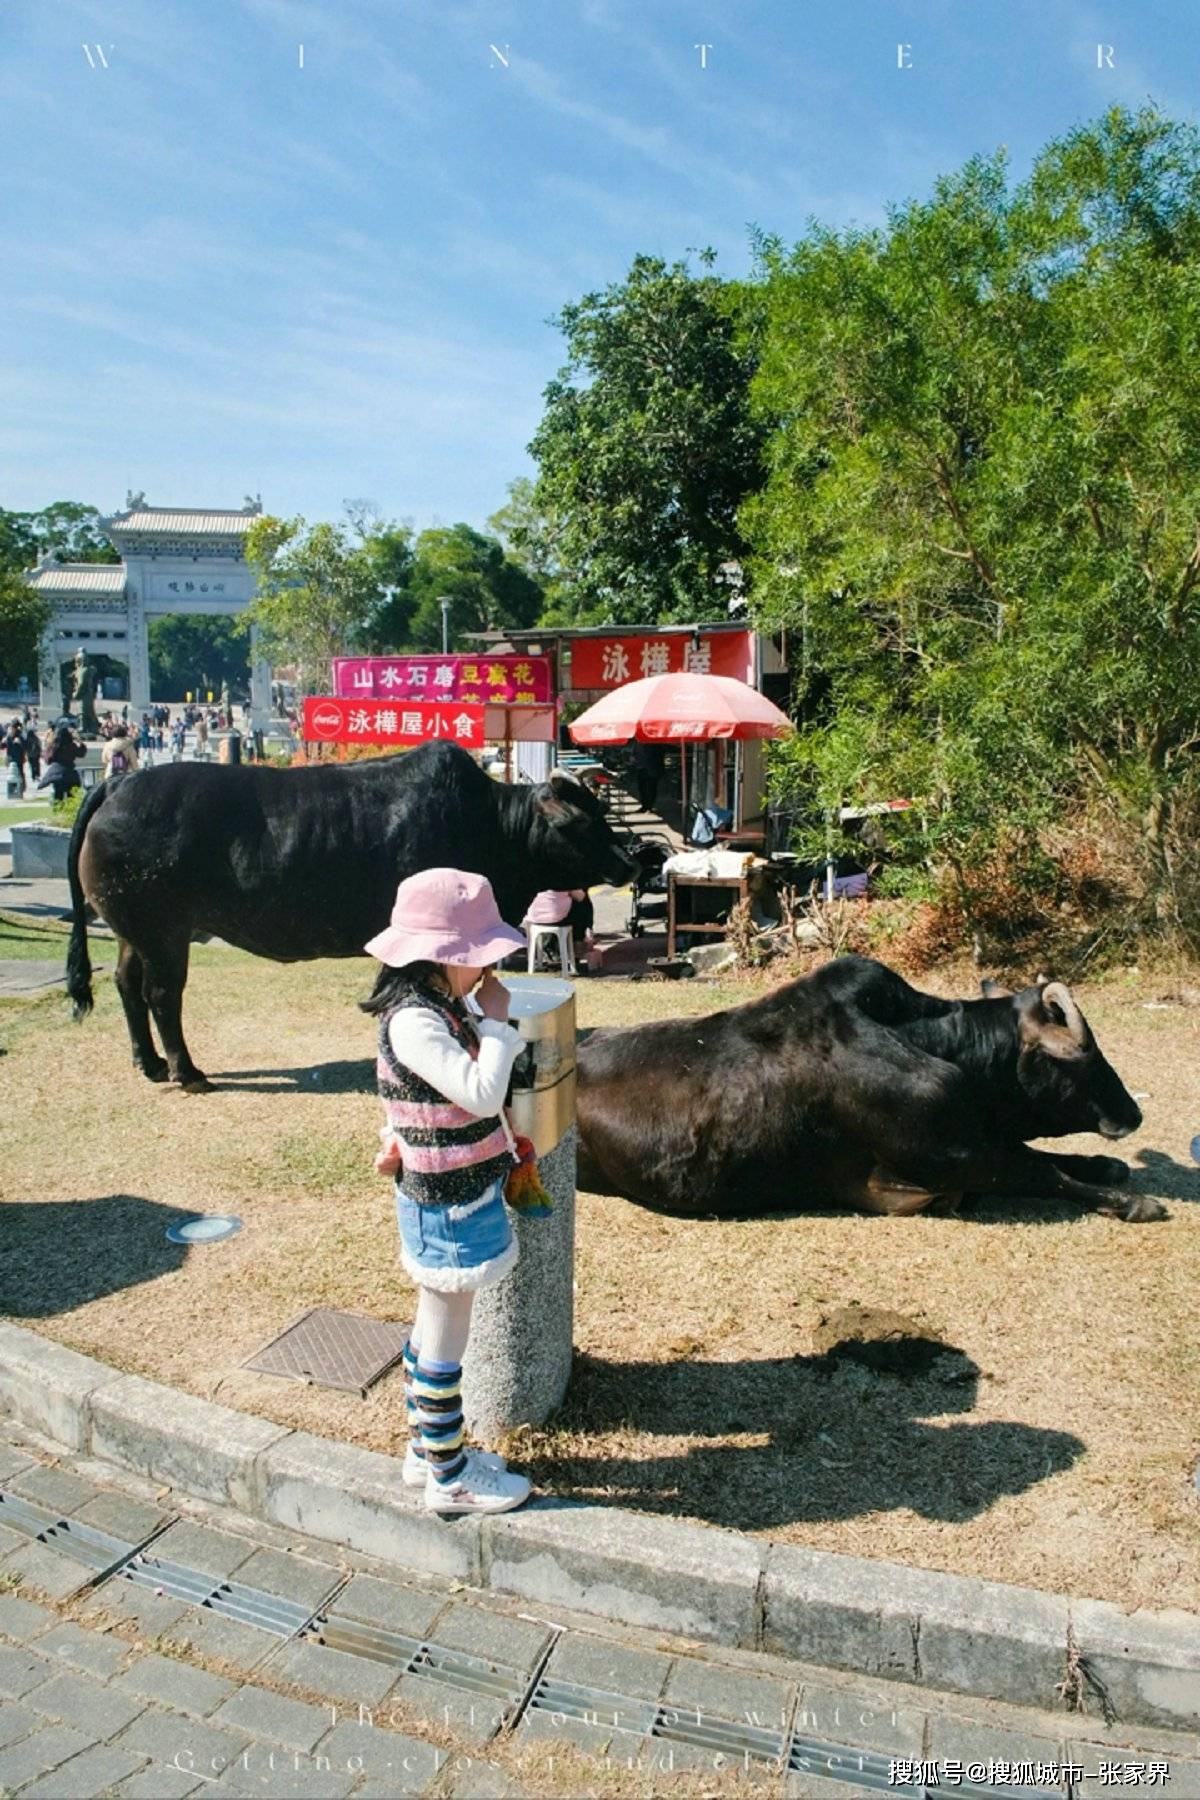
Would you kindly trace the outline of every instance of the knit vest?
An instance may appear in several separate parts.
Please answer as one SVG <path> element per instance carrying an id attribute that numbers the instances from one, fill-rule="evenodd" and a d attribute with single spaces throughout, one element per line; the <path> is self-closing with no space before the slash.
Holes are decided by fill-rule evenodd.
<path id="1" fill-rule="evenodd" d="M 478 1055 L 479 1037 L 465 1007 L 423 985 L 416 985 L 381 1016 L 377 1065 L 379 1091 L 389 1126 L 400 1146 L 403 1168 L 399 1183 L 402 1192 L 421 1205 L 464 1204 L 476 1199 L 497 1179 L 509 1175 L 515 1164 L 499 1115 L 480 1118 L 453 1103 L 398 1060 L 390 1042 L 389 1027 L 393 1016 L 404 1008 L 418 1006 L 434 1012 L 445 1021 L 455 1039 L 473 1059 Z"/>

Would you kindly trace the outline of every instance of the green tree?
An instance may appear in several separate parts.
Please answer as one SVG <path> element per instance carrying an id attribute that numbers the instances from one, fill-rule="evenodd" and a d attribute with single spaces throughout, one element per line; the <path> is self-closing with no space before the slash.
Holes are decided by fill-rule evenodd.
<path id="1" fill-rule="evenodd" d="M 380 595 L 364 626 L 363 647 L 373 653 L 394 652 L 410 641 L 416 603 L 412 590 L 415 563 L 412 530 L 409 526 L 377 521 L 364 539 L 364 545 Z"/>
<path id="2" fill-rule="evenodd" d="M 687 265 L 638 256 L 624 281 L 565 307 L 556 321 L 565 335 L 569 360 L 545 391 L 545 412 L 529 449 L 540 466 L 534 499 L 538 519 L 553 521 L 553 555 L 572 577 L 558 589 L 549 616 L 559 623 L 648 623 L 709 617 L 725 607 L 720 565 L 743 560 L 747 548 L 737 511 L 762 480 L 761 455 L 768 421 L 751 416 L 748 392 L 756 361 L 753 332 L 739 316 L 744 295 L 712 274 L 713 253 L 704 252 L 704 274 L 694 275 Z"/>
<path id="3" fill-rule="evenodd" d="M 762 328 L 754 404 L 777 425 L 768 450 L 768 483 L 744 508 L 758 617 L 793 632 L 808 730 L 780 759 L 782 784 L 813 795 L 833 768 L 858 766 L 858 799 L 908 792 L 925 803 L 926 849 L 961 868 L 1016 832 L 1031 842 L 1043 820 L 1100 800 L 1144 846 L 1144 895 L 1153 913 L 1178 915 L 1179 874 L 1196 806 L 1195 748 L 1200 728 L 1200 411 L 1193 374 L 1200 333 L 1200 156 L 1194 128 L 1118 109 L 1044 150 L 1027 182 L 1010 192 L 1004 155 L 976 159 L 936 184 L 932 198 L 890 212 L 886 230 L 837 233 L 817 226 L 789 253 L 775 241 L 760 242 Z"/>
<path id="4" fill-rule="evenodd" d="M 350 528 L 322 522 L 309 527 L 303 518 L 282 519 L 264 515 L 247 532 L 246 556 L 258 579 L 255 600 L 236 622 L 238 630 L 248 633 L 252 624 L 259 628 L 263 655 L 274 662 L 297 664 L 300 692 L 317 693 L 329 690 L 332 659 L 359 649 L 380 597 L 378 573 L 366 544 Z"/>
<path id="5" fill-rule="evenodd" d="M 36 686 L 38 664 L 37 651 L 40 638 L 49 621 L 51 609 L 47 600 L 11 569 L 0 568 L 0 687 L 15 688 L 23 674 Z"/>
<path id="6" fill-rule="evenodd" d="M 519 477 L 509 484 L 507 502 L 486 520 L 490 530 L 500 541 L 508 558 L 522 567 L 542 590 L 544 607 L 570 604 L 564 592 L 569 583 L 569 572 L 562 559 L 561 546 L 563 523 L 560 516 L 542 506 L 535 483 L 527 477 Z"/>
<path id="7" fill-rule="evenodd" d="M 250 678 L 248 642 L 234 618 L 181 614 L 172 614 L 149 620 L 148 629 L 151 693 L 158 699 L 181 702 L 187 693 L 219 693 L 223 683 L 228 682 L 232 697 L 248 694 Z"/>
<path id="8" fill-rule="evenodd" d="M 46 550 L 52 551 L 59 562 L 90 562 L 115 563 L 121 559 L 100 528 L 97 508 L 76 502 L 58 501 L 36 512 L 13 512 L 0 509 L 0 565 L 18 572 L 32 567 Z"/>
<path id="9" fill-rule="evenodd" d="M 0 509 L 0 571 L 17 576 L 35 566 L 48 549 L 59 562 L 118 562 L 119 556 L 100 530 L 98 509 L 76 502 L 58 501 L 38 511 L 17 512 Z M 38 665 L 39 637 L 49 617 L 49 609 L 32 604 L 32 599 L 6 588 L 6 597 L 0 604 L 0 686 L 14 686 L 22 673 L 34 681 Z"/>
<path id="10" fill-rule="evenodd" d="M 450 598 L 449 635 L 452 649 L 465 632 L 530 627 L 538 621 L 542 606 L 542 586 L 518 563 L 506 556 L 500 542 L 462 522 L 449 527 L 433 527 L 417 537 L 410 588 L 413 605 L 410 633 L 411 646 L 422 651 L 442 648 L 442 596 Z"/>

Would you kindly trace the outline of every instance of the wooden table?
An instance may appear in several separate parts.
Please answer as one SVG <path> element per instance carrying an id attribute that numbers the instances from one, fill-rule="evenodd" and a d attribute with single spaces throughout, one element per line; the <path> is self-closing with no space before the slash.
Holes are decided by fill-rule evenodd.
<path id="1" fill-rule="evenodd" d="M 717 889 L 728 889 L 737 896 L 730 903 L 730 909 L 749 895 L 749 879 L 747 875 L 706 877 L 683 875 L 668 870 L 667 943 L 668 958 L 674 958 L 676 951 L 677 914 L 677 893 L 680 888 Z M 683 920 L 682 929 L 688 933 L 723 936 L 727 935 L 727 922 L 698 923 Z"/>

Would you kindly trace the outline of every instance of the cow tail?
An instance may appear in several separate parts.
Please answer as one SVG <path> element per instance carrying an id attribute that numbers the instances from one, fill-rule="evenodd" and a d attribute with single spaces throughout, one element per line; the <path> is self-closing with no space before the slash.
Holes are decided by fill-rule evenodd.
<path id="1" fill-rule="evenodd" d="M 88 951 L 87 930 L 87 907 L 78 870 L 79 859 L 85 833 L 91 818 L 103 802 L 106 794 L 106 783 L 100 781 L 89 792 L 79 810 L 72 830 L 68 853 L 68 875 L 72 905 L 72 927 L 66 966 L 66 983 L 68 996 L 73 1001 L 73 1017 L 78 1023 L 93 1009 L 92 972 Z"/>

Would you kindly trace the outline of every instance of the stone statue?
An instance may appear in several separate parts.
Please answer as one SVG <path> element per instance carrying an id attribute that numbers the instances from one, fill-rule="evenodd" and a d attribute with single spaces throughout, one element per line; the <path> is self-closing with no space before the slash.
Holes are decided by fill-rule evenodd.
<path id="1" fill-rule="evenodd" d="M 231 719 L 231 701 L 229 685 L 227 678 L 222 681 L 220 692 L 220 706 L 227 719 Z"/>
<path id="2" fill-rule="evenodd" d="M 127 490 L 126 505 L 127 512 L 146 509 L 146 497 L 144 491 L 137 491 Z"/>
<path id="3" fill-rule="evenodd" d="M 99 723 L 95 707 L 96 674 L 82 646 L 79 646 L 74 660 L 72 678 L 71 710 L 78 714 L 82 733 L 86 736 L 96 736 L 99 732 Z"/>

